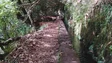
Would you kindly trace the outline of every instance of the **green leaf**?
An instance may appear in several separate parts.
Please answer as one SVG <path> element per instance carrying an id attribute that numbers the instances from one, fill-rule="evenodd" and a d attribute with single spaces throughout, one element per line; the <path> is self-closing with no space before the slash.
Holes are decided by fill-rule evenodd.
<path id="1" fill-rule="evenodd" d="M 110 45 L 109 49 L 112 50 L 112 45 Z"/>
<path id="2" fill-rule="evenodd" d="M 98 63 L 104 63 L 104 61 L 98 61 Z"/>

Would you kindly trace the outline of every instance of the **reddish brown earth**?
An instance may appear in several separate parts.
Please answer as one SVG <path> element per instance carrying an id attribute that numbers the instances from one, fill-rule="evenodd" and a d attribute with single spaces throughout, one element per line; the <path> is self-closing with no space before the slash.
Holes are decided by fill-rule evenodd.
<path id="1" fill-rule="evenodd" d="M 9 60 L 7 60 L 3 63 L 79 63 L 79 60 L 75 52 L 72 47 L 69 36 L 64 26 L 62 21 L 61 20 L 57 20 L 54 22 L 47 22 L 42 24 L 47 24 L 47 26 L 42 30 L 38 31 L 28 34 L 23 37 L 22 38 L 20 41 L 19 45 L 18 46 L 7 58 Z"/>
<path id="2" fill-rule="evenodd" d="M 60 26 L 59 34 L 59 38 L 58 36 L 60 45 L 59 49 L 61 53 L 61 58 L 60 63 L 80 63 L 79 60 L 79 59 L 72 47 L 71 41 L 67 31 L 66 30 L 64 25 L 62 21 L 60 21 L 60 25 L 59 28 Z"/>

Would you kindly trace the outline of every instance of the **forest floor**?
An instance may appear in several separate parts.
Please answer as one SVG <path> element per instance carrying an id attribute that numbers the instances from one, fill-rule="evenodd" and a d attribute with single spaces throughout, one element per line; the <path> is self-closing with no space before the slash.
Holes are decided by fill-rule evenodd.
<path id="1" fill-rule="evenodd" d="M 15 50 L 11 53 L 9 55 L 4 63 L 80 63 L 79 60 L 79 59 L 72 47 L 71 41 L 69 36 L 62 21 L 61 20 L 57 20 L 54 22 L 45 22 L 41 24 L 46 25 L 44 29 L 43 27 L 43 30 L 36 31 L 31 33 L 24 36 L 23 36 L 21 40 L 18 41 L 20 41 L 19 44 Z"/>

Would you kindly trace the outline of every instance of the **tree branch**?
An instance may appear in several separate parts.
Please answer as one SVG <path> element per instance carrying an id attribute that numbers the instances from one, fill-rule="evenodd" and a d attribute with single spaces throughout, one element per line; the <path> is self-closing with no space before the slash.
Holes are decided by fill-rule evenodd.
<path id="1" fill-rule="evenodd" d="M 35 3 L 27 3 L 25 4 L 17 5 L 20 7 L 24 7 L 24 8 L 28 6 L 30 6 Z"/>
<path id="2" fill-rule="evenodd" d="M 9 38 L 8 40 L 1 42 L 0 41 L 0 46 L 4 46 L 8 45 L 14 41 L 16 41 L 22 38 L 20 37 L 15 37 L 13 38 Z"/>
<path id="3" fill-rule="evenodd" d="M 31 22 L 32 27 L 33 25 L 33 21 L 31 17 L 31 13 L 34 7 L 38 4 L 40 0 L 36 1 L 35 1 L 33 5 L 30 7 L 29 8 L 27 14 Z"/>

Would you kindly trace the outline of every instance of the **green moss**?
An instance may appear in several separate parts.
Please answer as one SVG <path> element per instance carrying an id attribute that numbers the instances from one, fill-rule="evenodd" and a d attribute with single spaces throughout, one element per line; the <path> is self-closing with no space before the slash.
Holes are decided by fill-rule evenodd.
<path id="1" fill-rule="evenodd" d="M 72 37 L 72 41 L 74 48 L 78 54 L 79 51 L 80 53 L 80 39 L 84 38 L 83 41 L 84 41 L 84 45 L 86 45 L 83 47 L 87 48 L 86 54 L 87 53 L 91 51 L 94 53 L 92 55 L 90 55 L 98 61 L 103 61 L 107 59 L 104 57 L 108 56 L 112 56 L 111 55 L 110 49 L 112 48 L 109 48 L 108 44 L 111 43 L 112 45 L 111 40 L 112 40 L 111 38 L 112 34 L 112 30 L 111 26 L 112 27 L 111 23 L 112 17 L 112 6 L 110 5 L 105 4 L 97 6 L 93 8 L 95 10 L 91 10 L 90 14 L 88 18 L 85 21 L 85 14 L 89 11 L 87 10 L 91 9 L 90 6 L 92 5 L 88 5 L 81 3 L 78 4 L 74 6 L 74 4 L 67 4 L 65 8 L 67 9 L 65 13 L 66 23 L 71 22 L 69 21 L 73 21 L 72 25 L 74 26 L 68 25 L 68 29 L 69 27 L 73 27 L 71 28 L 73 32 L 72 35 L 70 30 L 69 32 L 72 36 L 70 37 Z M 89 47 L 94 46 L 91 48 Z M 72 18 L 72 19 L 70 18 L 71 16 Z M 108 53 L 105 52 L 107 51 Z"/>

